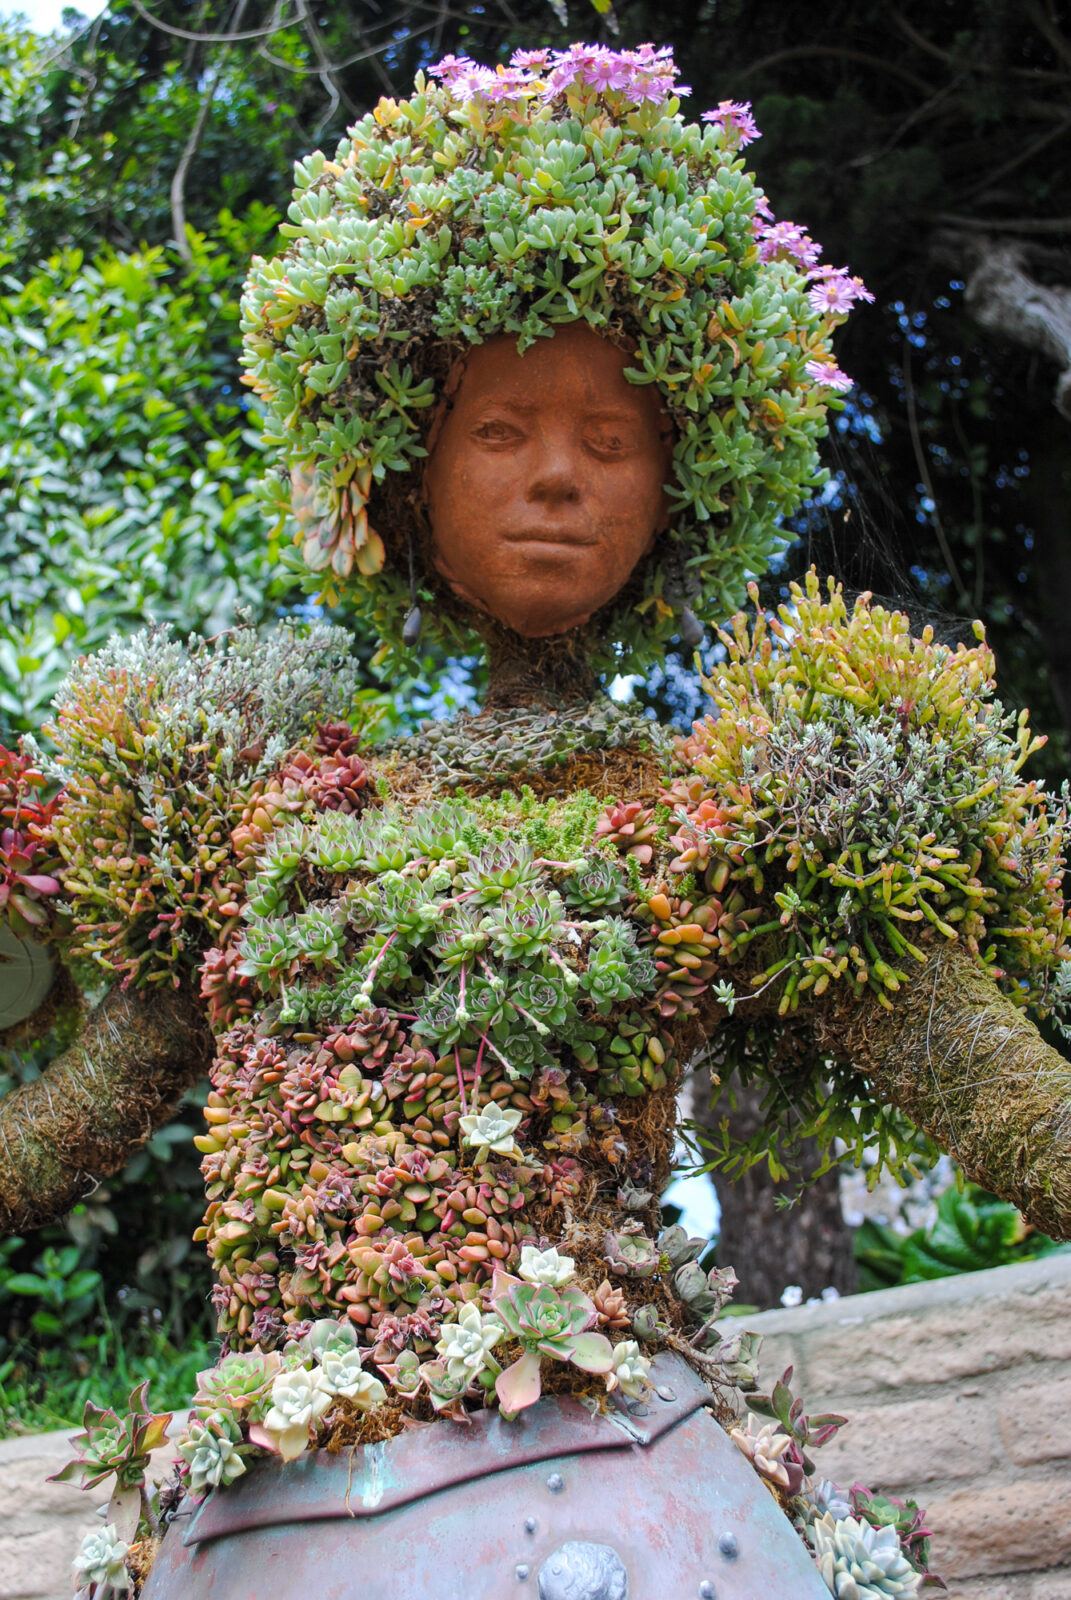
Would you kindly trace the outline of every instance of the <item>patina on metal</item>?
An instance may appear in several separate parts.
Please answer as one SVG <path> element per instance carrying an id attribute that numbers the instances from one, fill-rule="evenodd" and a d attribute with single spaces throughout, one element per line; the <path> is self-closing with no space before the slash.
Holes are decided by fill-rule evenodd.
<path id="1" fill-rule="evenodd" d="M 601 1413 L 568 1396 L 546 1397 L 511 1423 L 492 1410 L 475 1415 L 468 1427 L 439 1421 L 346 1454 L 312 1453 L 288 1465 L 265 1462 L 197 1507 L 187 1503 L 170 1527 L 142 1600 L 420 1600 L 673 1600 L 702 1593 L 723 1600 L 828 1600 L 828 1593 L 806 1549 L 767 1489 L 707 1410 L 708 1391 L 680 1358 L 663 1352 L 654 1361 L 652 1398 L 642 1418 L 613 1403 Z"/>

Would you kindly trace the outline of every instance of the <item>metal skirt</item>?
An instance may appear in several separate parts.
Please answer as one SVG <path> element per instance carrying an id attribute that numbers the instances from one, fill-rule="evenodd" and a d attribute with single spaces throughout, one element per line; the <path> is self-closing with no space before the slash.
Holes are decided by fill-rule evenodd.
<path id="1" fill-rule="evenodd" d="M 707 1410 L 705 1387 L 679 1357 L 662 1353 L 652 1367 L 653 1390 L 645 1402 L 622 1402 L 595 1416 L 573 1397 L 547 1397 L 509 1424 L 493 1411 L 477 1414 L 469 1426 L 442 1421 L 337 1456 L 318 1451 L 288 1465 L 266 1462 L 198 1507 L 184 1506 L 168 1531 L 142 1600 L 830 1600 L 806 1548 L 771 1494 Z"/>

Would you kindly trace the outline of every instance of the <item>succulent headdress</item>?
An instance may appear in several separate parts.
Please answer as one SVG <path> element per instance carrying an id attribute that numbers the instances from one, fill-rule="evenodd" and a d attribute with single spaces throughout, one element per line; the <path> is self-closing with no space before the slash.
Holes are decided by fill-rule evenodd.
<path id="1" fill-rule="evenodd" d="M 717 619 L 730 611 L 784 541 L 778 527 L 824 481 L 817 451 L 829 405 L 850 382 L 833 362 L 830 336 L 865 288 L 844 270 L 818 265 L 819 248 L 797 225 L 777 221 L 738 152 L 758 134 L 747 106 L 725 101 L 696 123 L 683 120 L 671 50 L 647 45 L 626 52 L 576 44 L 563 52 L 523 51 L 495 70 L 452 56 L 418 77 L 410 100 L 382 99 L 341 141 L 332 160 L 319 151 L 298 163 L 284 251 L 270 261 L 255 257 L 242 302 L 246 380 L 267 409 L 267 442 L 279 450 L 282 470 L 264 489 L 282 518 L 294 514 L 304 559 L 330 602 L 345 590 L 388 641 L 398 640 L 414 571 L 428 578 L 419 531 L 419 473 L 435 403 L 455 357 L 494 334 L 513 334 L 521 352 L 565 322 L 581 320 L 631 351 L 630 380 L 656 384 L 675 427 L 670 530 L 598 622 L 602 666 L 636 666 L 677 632 L 682 605 Z M 465 615 L 446 602 L 434 618 L 442 638 L 465 643 Z"/>

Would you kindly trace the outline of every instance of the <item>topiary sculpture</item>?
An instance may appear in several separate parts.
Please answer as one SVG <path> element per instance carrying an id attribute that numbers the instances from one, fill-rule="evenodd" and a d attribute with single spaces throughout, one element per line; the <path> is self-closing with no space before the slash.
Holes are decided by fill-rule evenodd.
<path id="1" fill-rule="evenodd" d="M 203 1151 L 208 1246 L 226 1358 L 202 1383 L 181 1452 L 201 1534 L 169 1535 L 145 1595 L 199 1594 L 258 1484 L 279 1483 L 281 1523 L 301 1521 L 294 1476 L 265 1477 L 264 1456 L 299 1459 L 338 1503 L 329 1451 L 366 1445 L 360 1494 L 374 1511 L 384 1490 L 381 1447 L 403 1449 L 414 1424 L 462 1420 L 490 1439 L 494 1412 L 570 1416 L 564 1393 L 618 1419 L 603 1437 L 608 1483 L 611 1446 L 680 1448 L 688 1410 L 755 1388 L 755 1346 L 714 1326 L 736 1280 L 700 1264 L 701 1245 L 658 1224 L 681 1074 L 704 1046 L 720 1072 L 762 1078 L 771 1114 L 759 1148 L 715 1152 L 720 1161 L 789 1163 L 800 1132 L 901 1164 L 921 1127 L 1051 1234 L 1071 1233 L 1067 1063 L 1041 1040 L 1026 1011 L 1062 1017 L 1071 995 L 1062 875 L 1067 808 L 1019 775 L 1034 743 L 995 701 L 991 655 L 912 637 L 907 618 L 808 579 L 775 618 L 736 616 L 708 687 L 716 712 L 682 742 L 596 699 L 595 668 L 632 666 L 729 609 L 780 543 L 779 520 L 821 481 L 816 444 L 846 379 L 833 364 L 830 335 L 863 289 L 792 224 L 776 223 L 737 152 L 756 133 L 747 107 L 726 103 L 695 125 L 681 119 L 670 52 L 523 52 L 495 71 L 448 58 L 401 104 L 383 100 L 335 153 L 302 162 L 283 254 L 253 267 L 243 307 L 249 375 L 280 453 L 280 476 L 265 488 L 326 600 L 347 589 L 396 652 L 425 624 L 454 645 L 479 633 L 491 654 L 491 692 L 483 713 L 376 750 L 353 726 L 353 687 L 331 629 L 259 646 L 246 634 L 184 653 L 157 638 L 115 648 L 77 670 L 58 704 L 62 799 L 32 823 L 45 874 L 27 874 L 26 828 L 2 843 L 20 914 L 43 933 L 58 882 L 54 948 L 68 965 L 90 958 L 117 982 L 68 1053 L 1 1108 L 0 1200 L 9 1226 L 54 1216 L 146 1134 L 192 1069 L 213 1058 Z M 810 1454 L 844 1419 L 807 1416 L 784 1376 L 728 1445 L 747 1525 L 768 1530 L 742 1553 L 705 1478 L 690 1504 L 728 1593 L 915 1594 L 929 1562 L 921 1515 L 819 1482 Z M 669 1509 L 650 1471 L 641 1490 L 620 1479 L 637 1519 L 629 1561 L 650 1592 L 715 1586 L 663 1554 Z M 544 1555 L 539 1593 L 627 1594 L 626 1560 L 611 1546 L 570 1540 Z M 133 1534 L 155 1551 L 155 1524 L 121 1520 L 80 1559 L 98 1597 Z M 284 1562 L 290 1594 L 349 1565 L 329 1516 L 307 1567 Z M 431 1586 L 440 1572 L 421 1533 L 409 1587 Z M 246 1525 L 256 1561 L 273 1547 L 260 1511 Z M 679 1409 L 637 1434 L 651 1396 Z M 770 1490 L 811 1542 L 788 1542 Z M 481 1563 L 457 1546 L 449 1558 L 474 1586 Z M 480 1533 L 496 1562 L 505 1547 L 498 1527 Z M 36 782 L 14 762 L 8 787 Z"/>

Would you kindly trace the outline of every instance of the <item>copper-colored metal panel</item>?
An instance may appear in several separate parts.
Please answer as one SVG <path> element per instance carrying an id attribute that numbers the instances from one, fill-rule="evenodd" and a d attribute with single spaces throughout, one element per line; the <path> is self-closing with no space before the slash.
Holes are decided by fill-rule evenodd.
<path id="1" fill-rule="evenodd" d="M 828 1600 L 827 1591 L 801 1542 L 771 1495 L 702 1404 L 705 1393 L 692 1372 L 675 1357 L 662 1355 L 653 1366 L 655 1388 L 647 1402 L 593 1417 L 575 1400 L 551 1396 L 510 1425 L 491 1412 L 477 1416 L 469 1428 L 443 1422 L 340 1457 L 317 1453 L 287 1466 L 264 1464 L 172 1525 L 143 1596 L 148 1600 L 480 1600 Z"/>

